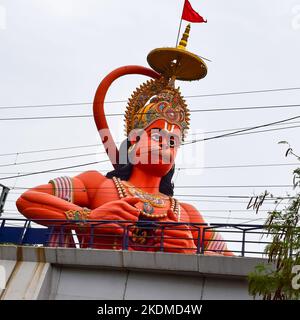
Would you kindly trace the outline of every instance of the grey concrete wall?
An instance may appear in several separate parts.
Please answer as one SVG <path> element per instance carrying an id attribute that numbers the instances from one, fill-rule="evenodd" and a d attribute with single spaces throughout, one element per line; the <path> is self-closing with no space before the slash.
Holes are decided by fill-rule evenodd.
<path id="1" fill-rule="evenodd" d="M 198 300 L 207 299 L 253 299 L 248 294 L 247 274 L 253 270 L 254 266 L 263 261 L 262 259 L 252 258 L 213 256 L 175 254 L 169 253 L 155 253 L 103 250 L 63 248 L 48 248 L 5 246 L 0 246 L 0 264 L 6 269 L 7 285 L 5 290 L 0 291 L 0 299 L 104 299 L 132 299 L 136 300 L 145 299 L 165 299 L 170 300 L 181 299 L 185 300 L 194 299 Z"/>
<path id="2" fill-rule="evenodd" d="M 37 262 L 11 261 L 7 260 L 0 260 L 0 265 L 3 265 L 6 271 L 6 286 L 5 290 L 0 290 L 0 299 L 18 300 L 22 299 L 27 300 L 35 300 L 39 297 L 44 280 L 48 275 L 50 264 L 47 263 Z"/>

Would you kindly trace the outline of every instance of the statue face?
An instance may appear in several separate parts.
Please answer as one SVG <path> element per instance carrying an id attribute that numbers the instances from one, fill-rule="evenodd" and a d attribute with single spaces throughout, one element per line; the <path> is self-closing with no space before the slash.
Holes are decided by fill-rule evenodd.
<path id="1" fill-rule="evenodd" d="M 138 136 L 135 136 L 136 143 L 132 153 L 130 151 L 129 157 L 132 164 L 135 165 L 144 170 L 150 170 L 153 175 L 153 173 L 161 176 L 165 175 L 172 167 L 175 161 L 176 154 L 181 142 L 181 131 L 179 126 L 171 124 L 167 121 L 159 118 L 143 131 L 140 131 Z"/>

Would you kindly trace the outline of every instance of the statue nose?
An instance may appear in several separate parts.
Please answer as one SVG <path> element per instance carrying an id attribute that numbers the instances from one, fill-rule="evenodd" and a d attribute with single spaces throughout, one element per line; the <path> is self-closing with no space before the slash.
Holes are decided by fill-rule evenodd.
<path id="1" fill-rule="evenodd" d="M 163 138 L 162 137 L 159 141 L 159 147 L 162 148 L 166 146 L 167 145 L 165 139 Z"/>
<path id="2" fill-rule="evenodd" d="M 168 138 L 164 136 L 162 137 L 161 138 L 159 144 L 161 147 L 168 147 L 168 142 L 167 144 L 168 140 L 167 142 Z"/>
<path id="3" fill-rule="evenodd" d="M 167 143 L 166 141 L 161 143 L 160 142 L 159 147 L 161 150 L 165 150 L 170 149 L 170 147 Z"/>

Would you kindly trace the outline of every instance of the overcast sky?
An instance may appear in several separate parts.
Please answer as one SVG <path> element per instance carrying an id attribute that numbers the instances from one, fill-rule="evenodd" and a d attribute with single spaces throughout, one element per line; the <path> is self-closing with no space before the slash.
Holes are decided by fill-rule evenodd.
<path id="1" fill-rule="evenodd" d="M 125 65 L 135 64 L 147 66 L 146 56 L 154 48 L 175 45 L 182 8 L 184 0 L 162 0 L 158 1 L 138 0 L 0 0 L 0 106 L 9 108 L 0 110 L 0 118 L 72 115 L 92 115 L 92 105 L 46 107 L 40 108 L 12 108 L 18 106 L 92 102 L 96 88 L 103 77 L 115 68 Z M 300 0 L 226 0 L 191 0 L 194 9 L 209 20 L 207 24 L 192 24 L 188 50 L 208 58 L 208 76 L 199 82 L 177 82 L 184 96 L 283 88 L 300 87 Z M 98 147 L 4 156 L 0 156 L 0 165 L 74 155 L 91 154 L 83 157 L 18 165 L 0 166 L 1 178 L 19 173 L 39 171 L 107 159 L 106 155 L 94 153 L 103 151 L 92 117 L 42 120 L 0 120 L 1 154 L 47 149 L 99 144 Z M 252 211 L 246 211 L 247 200 L 215 197 L 227 195 L 257 195 L 267 189 L 275 195 L 285 195 L 291 188 L 238 187 L 216 188 L 220 186 L 290 185 L 294 166 L 181 170 L 175 174 L 176 186 L 214 186 L 205 188 L 176 188 L 176 194 L 210 195 L 214 197 L 197 198 L 177 196 L 195 205 L 204 215 L 209 222 L 242 222 L 251 219 L 262 219 L 265 215 L 264 210 L 257 215 Z M 300 153 L 299 128 L 288 129 L 213 140 L 196 144 L 192 147 L 183 146 L 180 152 L 195 160 L 192 164 L 178 163 L 176 167 L 227 166 L 255 164 L 276 164 L 298 162 L 293 158 L 284 156 L 286 146 L 278 145 L 278 141 L 288 140 L 296 152 Z M 286 108 L 192 113 L 191 129 L 190 133 L 215 131 L 259 125 L 300 115 L 300 107 Z M 264 93 L 187 98 L 191 110 L 218 108 L 300 104 L 300 90 Z M 140 76 L 128 76 L 119 80 L 110 90 L 107 100 L 126 100 L 134 89 L 147 79 Z M 0 182 L 11 187 L 26 188 L 45 183 L 51 178 L 62 175 L 76 176 L 77 172 L 56 172 L 15 179 L 0 180 Z M 14 202 L 22 190 L 16 189 L 11 191 L 6 207 L 5 217 L 22 217 L 16 211 Z M 108 118 L 117 140 L 121 140 L 120 127 L 123 133 L 123 117 L 118 116 Z M 106 104 L 106 112 L 111 113 L 123 112 L 125 103 Z M 80 171 L 94 169 L 104 172 L 112 167 L 107 163 L 74 169 Z M 263 210 L 272 209 L 273 205 L 269 202 L 264 205 Z M 300 120 L 295 119 L 289 126 L 299 126 Z M 208 133 L 205 137 L 213 136 L 219 133 Z M 187 140 L 195 137 L 190 135 Z"/>

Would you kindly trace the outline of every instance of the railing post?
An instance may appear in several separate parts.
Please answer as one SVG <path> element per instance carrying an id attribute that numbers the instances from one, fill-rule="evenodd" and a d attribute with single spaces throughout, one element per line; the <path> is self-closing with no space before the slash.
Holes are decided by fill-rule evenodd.
<path id="1" fill-rule="evenodd" d="M 2 229 L 5 225 L 5 223 L 6 219 L 4 218 L 2 220 L 1 227 Z"/>
<path id="2" fill-rule="evenodd" d="M 204 254 L 205 250 L 205 234 L 206 230 L 204 227 L 202 230 L 202 238 L 201 247 L 201 251 L 200 253 Z"/>
<path id="3" fill-rule="evenodd" d="M 123 237 L 122 246 L 122 250 L 128 250 L 129 234 L 129 232 L 128 227 L 130 227 L 126 225 L 122 228 L 124 228 Z"/>
<path id="4" fill-rule="evenodd" d="M 59 236 L 59 243 L 60 247 L 63 247 L 64 241 L 63 242 L 64 238 L 64 225 L 61 225 Z"/>
<path id="5" fill-rule="evenodd" d="M 164 250 L 164 231 L 165 227 L 163 226 L 161 226 L 162 229 L 160 243 L 160 251 L 163 252 Z"/>
<path id="6" fill-rule="evenodd" d="M 48 226 L 48 228 L 47 237 L 45 241 L 45 245 L 43 246 L 49 247 L 50 245 L 50 248 L 52 244 L 51 239 L 53 235 L 54 231 L 54 227 L 52 226 Z"/>
<path id="7" fill-rule="evenodd" d="M 244 228 L 243 232 L 242 245 L 242 249 L 241 254 L 243 258 L 245 255 L 245 241 L 246 231 Z"/>
<path id="8" fill-rule="evenodd" d="M 198 228 L 197 241 L 197 254 L 200 254 L 201 250 L 201 241 L 200 230 L 202 229 Z"/>
<path id="9" fill-rule="evenodd" d="M 91 230 L 90 235 L 89 248 L 93 248 L 94 246 L 94 226 L 95 225 L 91 224 Z"/>

